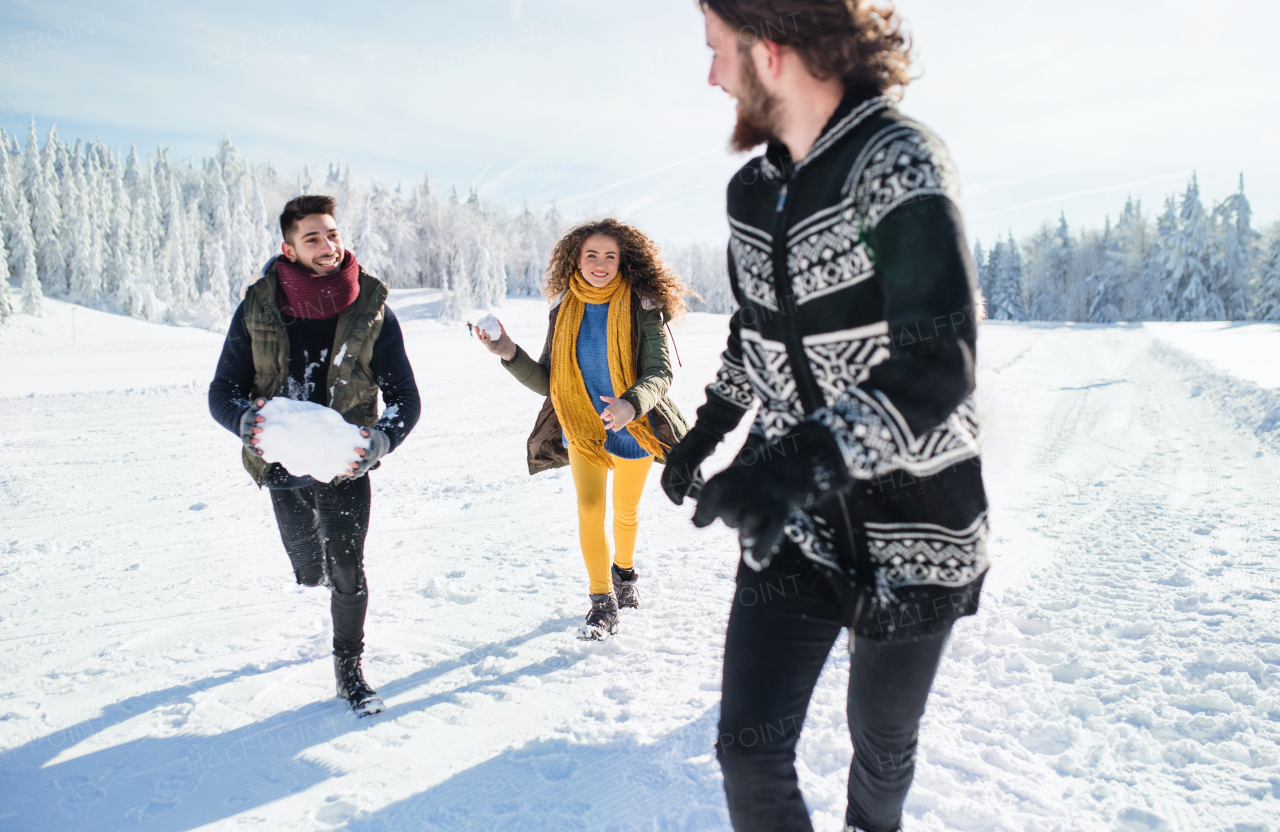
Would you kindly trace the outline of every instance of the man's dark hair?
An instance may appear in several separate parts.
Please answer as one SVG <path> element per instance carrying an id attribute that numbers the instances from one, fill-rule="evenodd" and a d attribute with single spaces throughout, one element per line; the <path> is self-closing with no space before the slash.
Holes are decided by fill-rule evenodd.
<path id="1" fill-rule="evenodd" d="M 319 214 L 335 215 L 336 203 L 335 198 L 325 195 L 303 195 L 290 200 L 285 206 L 279 218 L 280 227 L 285 241 L 289 241 L 292 232 L 300 220 L 307 216 Z"/>
<path id="2" fill-rule="evenodd" d="M 745 53 L 759 39 L 769 40 L 792 49 L 798 54 L 811 74 L 820 79 L 841 78 L 847 88 L 855 88 L 871 94 L 883 93 L 895 87 L 902 88 L 908 84 L 911 44 L 892 2 L 870 2 L 866 0 L 699 0 L 701 10 L 713 12 L 738 34 L 739 48 Z"/>

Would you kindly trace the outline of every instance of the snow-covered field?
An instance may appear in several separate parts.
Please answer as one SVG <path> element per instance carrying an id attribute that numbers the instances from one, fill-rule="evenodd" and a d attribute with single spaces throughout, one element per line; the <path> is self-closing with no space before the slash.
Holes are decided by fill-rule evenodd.
<path id="1" fill-rule="evenodd" d="M 333 695 L 326 595 L 295 586 L 266 499 L 239 466 L 238 440 L 211 421 L 204 398 L 221 337 L 76 309 L 53 300 L 44 319 L 16 316 L 0 333 L 0 830 L 356 829 L 360 830 L 727 830 L 714 755 L 722 635 L 736 562 L 734 540 L 723 527 L 697 532 L 651 480 L 644 504 L 639 563 L 644 609 L 625 613 L 620 637 L 599 645 L 576 641 L 569 630 L 585 610 L 585 572 L 577 550 L 572 483 L 564 471 L 528 477 L 522 448 L 540 401 L 515 383 L 460 325 L 438 323 L 431 291 L 393 293 L 424 397 L 423 422 L 374 476 L 374 511 L 366 558 L 371 596 L 365 671 L 389 710 L 359 721 Z M 980 614 L 957 625 L 929 705 L 908 821 L 910 832 L 950 830 L 1280 830 L 1280 327 L 1265 325 L 986 325 L 981 332 L 979 386 L 989 421 L 985 469 L 993 503 L 994 565 Z M 817 690 L 800 745 L 802 783 L 818 830 L 838 830 L 849 754 L 842 699 L 848 657 L 838 644 Z M 683 362 L 673 396 L 690 415 L 716 367 L 727 319 L 696 314 L 675 334 Z M 511 299 L 498 313 L 515 339 L 536 353 L 546 328 L 540 301 Z"/>

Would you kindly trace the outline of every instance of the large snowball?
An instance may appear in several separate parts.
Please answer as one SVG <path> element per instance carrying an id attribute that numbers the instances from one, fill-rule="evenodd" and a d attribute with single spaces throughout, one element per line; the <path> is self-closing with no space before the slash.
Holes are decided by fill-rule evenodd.
<path id="1" fill-rule="evenodd" d="M 369 440 L 361 435 L 359 427 L 346 422 L 336 410 L 313 403 L 273 397 L 259 412 L 265 418 L 257 447 L 263 451 L 262 458 L 268 462 L 278 462 L 294 476 L 307 475 L 326 483 L 348 470 L 347 464 L 360 458 L 353 449 L 369 447 Z"/>
<path id="2" fill-rule="evenodd" d="M 500 322 L 494 315 L 488 314 L 479 320 L 476 326 L 481 329 L 488 335 L 490 339 L 496 341 L 501 337 L 502 329 Z"/>

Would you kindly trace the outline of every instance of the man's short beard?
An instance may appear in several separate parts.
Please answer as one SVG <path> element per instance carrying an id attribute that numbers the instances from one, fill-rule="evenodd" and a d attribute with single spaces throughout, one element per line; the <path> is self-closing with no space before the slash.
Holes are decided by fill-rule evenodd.
<path id="1" fill-rule="evenodd" d="M 742 90 L 738 98 L 737 121 L 730 139 L 730 148 L 737 152 L 748 152 L 759 145 L 777 139 L 774 123 L 779 100 L 765 89 L 758 75 L 749 51 L 740 51 L 742 62 L 741 80 Z"/>

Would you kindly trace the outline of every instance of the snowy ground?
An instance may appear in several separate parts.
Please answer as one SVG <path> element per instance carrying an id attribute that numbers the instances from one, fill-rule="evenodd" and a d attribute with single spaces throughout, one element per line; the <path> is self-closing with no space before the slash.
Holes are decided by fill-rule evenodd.
<path id="1" fill-rule="evenodd" d="M 333 696 L 325 595 L 295 587 L 267 503 L 238 465 L 237 440 L 209 419 L 204 393 L 222 338 L 78 309 L 52 300 L 43 320 L 18 316 L 0 331 L 0 829 L 726 830 L 719 771 L 712 755 L 722 634 L 735 564 L 733 538 L 722 528 L 698 532 L 662 497 L 654 476 L 642 507 L 642 610 L 625 615 L 619 638 L 585 645 L 568 633 L 585 608 L 585 573 L 577 551 L 572 484 L 564 472 L 527 476 L 522 446 L 540 401 L 511 380 L 461 326 L 438 323 L 432 292 L 396 292 L 394 296 L 426 403 L 420 427 L 375 476 L 374 522 L 366 551 L 371 599 L 366 673 L 389 704 L 386 714 L 358 721 Z M 910 832 L 950 830 L 1280 830 L 1280 380 L 1280 329 L 1263 325 L 1050 326 L 986 324 L 980 339 L 980 391 L 989 417 L 986 472 L 993 503 L 994 567 L 980 614 L 957 625 L 927 712 L 920 766 L 908 804 Z M 842 706 L 847 657 L 838 645 L 822 678 L 800 742 L 802 781 L 818 830 L 837 830 L 849 751 Z M 697 314 L 675 335 L 684 363 L 673 394 L 687 414 L 699 404 L 726 332 L 726 318 Z M 546 328 L 543 304 L 511 299 L 499 313 L 517 341 L 536 352 Z"/>

